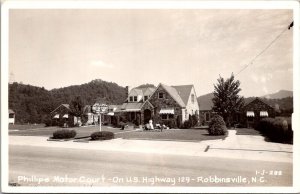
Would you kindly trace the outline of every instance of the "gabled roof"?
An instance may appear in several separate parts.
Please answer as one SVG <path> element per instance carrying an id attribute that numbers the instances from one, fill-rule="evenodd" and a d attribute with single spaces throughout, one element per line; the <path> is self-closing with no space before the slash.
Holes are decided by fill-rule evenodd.
<path id="1" fill-rule="evenodd" d="M 183 101 L 181 97 L 175 88 L 171 86 L 163 85 L 165 84 L 160 84 L 169 94 L 181 107 L 185 107 L 186 105 Z"/>
<path id="2" fill-rule="evenodd" d="M 245 107 L 257 100 L 260 101 L 268 106 L 272 108 L 274 108 L 273 105 L 272 105 L 269 103 L 264 99 L 257 97 L 256 98 L 252 100 L 245 103 L 244 107 Z"/>
<path id="3" fill-rule="evenodd" d="M 70 109 L 69 106 L 69 104 L 62 104 L 60 105 L 52 111 L 51 112 L 51 113 L 55 111 L 62 106 L 68 109 Z"/>
<path id="4" fill-rule="evenodd" d="M 214 94 L 212 93 L 210 93 L 205 95 L 198 97 L 200 98 L 196 100 L 198 100 L 199 108 L 200 111 L 208 111 L 212 110 L 213 105 L 213 101 L 212 100 L 214 96 Z"/>
<path id="5" fill-rule="evenodd" d="M 9 109 L 9 114 L 14 114 L 15 112 L 11 109 Z"/>
<path id="6" fill-rule="evenodd" d="M 177 91 L 178 93 L 185 105 L 187 105 L 191 91 L 193 87 L 193 85 L 180 85 L 176 86 L 171 86 L 174 87 Z M 196 96 L 195 97 L 196 99 Z"/>

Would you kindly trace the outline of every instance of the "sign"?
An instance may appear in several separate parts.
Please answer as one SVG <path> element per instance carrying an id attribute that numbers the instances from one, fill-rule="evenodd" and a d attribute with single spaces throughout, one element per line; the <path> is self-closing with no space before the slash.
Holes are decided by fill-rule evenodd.
<path id="1" fill-rule="evenodd" d="M 108 105 L 104 104 L 95 103 L 92 107 L 92 110 L 93 112 L 98 114 L 103 113 L 107 113 L 108 111 Z"/>

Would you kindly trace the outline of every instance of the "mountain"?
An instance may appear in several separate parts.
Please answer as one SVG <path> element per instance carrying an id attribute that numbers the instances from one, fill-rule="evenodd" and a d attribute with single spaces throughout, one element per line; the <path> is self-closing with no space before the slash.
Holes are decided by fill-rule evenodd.
<path id="1" fill-rule="evenodd" d="M 85 106 L 86 105 L 90 105 L 95 103 L 101 101 L 101 103 L 114 104 L 119 104 L 123 102 L 126 96 L 126 89 L 112 82 L 108 82 L 98 79 L 85 84 L 79 85 L 75 85 L 57 89 L 47 90 L 42 87 L 38 87 L 30 85 L 25 85 L 20 83 L 16 83 L 9 84 L 9 108 L 16 112 L 16 123 L 42 123 L 46 119 L 50 112 L 58 106 L 63 103 L 69 103 L 75 96 L 80 96 Z"/>
<path id="2" fill-rule="evenodd" d="M 289 97 L 293 97 L 293 91 L 285 90 L 281 90 L 275 93 L 270 94 L 262 96 L 260 97 L 271 99 L 279 99 Z"/>

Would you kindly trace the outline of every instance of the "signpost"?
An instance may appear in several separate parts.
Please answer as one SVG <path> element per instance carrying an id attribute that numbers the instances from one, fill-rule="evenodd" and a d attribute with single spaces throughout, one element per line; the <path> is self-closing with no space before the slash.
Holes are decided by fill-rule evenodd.
<path id="1" fill-rule="evenodd" d="M 99 129 L 101 133 L 102 130 L 102 124 L 101 117 L 101 113 L 104 113 L 108 111 L 108 105 L 104 104 L 95 103 L 92 108 L 93 112 L 97 114 L 98 114 L 99 118 Z"/>

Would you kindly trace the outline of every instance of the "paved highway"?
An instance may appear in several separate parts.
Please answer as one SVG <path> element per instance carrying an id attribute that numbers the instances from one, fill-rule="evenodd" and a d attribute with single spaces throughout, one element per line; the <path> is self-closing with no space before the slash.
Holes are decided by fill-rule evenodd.
<path id="1" fill-rule="evenodd" d="M 229 186 L 292 186 L 292 163 L 286 162 L 277 162 L 259 161 L 243 159 L 234 159 L 194 156 L 169 155 L 145 153 L 119 152 L 112 152 L 96 150 L 86 150 L 66 148 L 56 148 L 31 146 L 9 145 L 9 179 L 11 183 L 17 183 L 21 185 L 40 186 L 128 186 Z"/>

